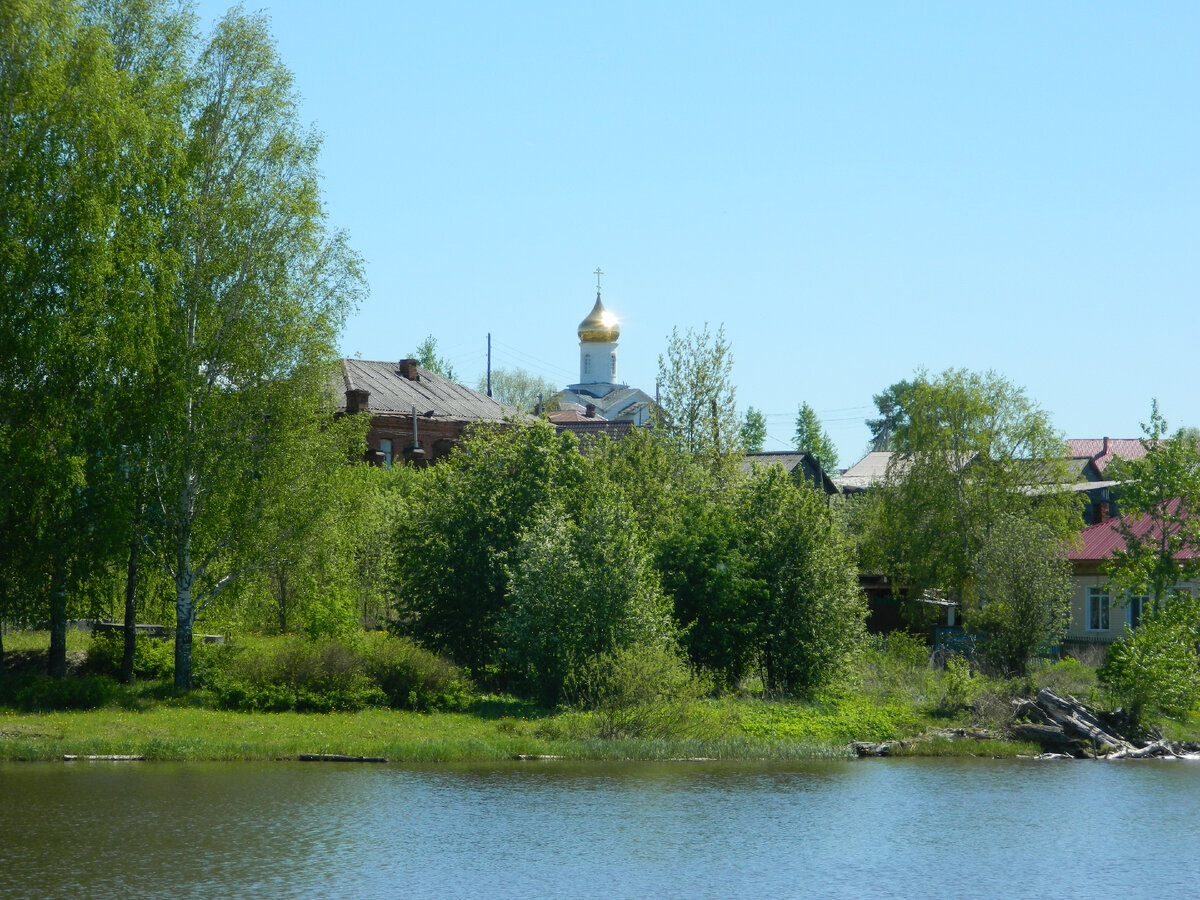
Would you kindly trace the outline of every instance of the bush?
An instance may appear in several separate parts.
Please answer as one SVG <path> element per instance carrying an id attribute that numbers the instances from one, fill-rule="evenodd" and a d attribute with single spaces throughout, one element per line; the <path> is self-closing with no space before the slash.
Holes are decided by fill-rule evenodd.
<path id="1" fill-rule="evenodd" d="M 269 711 L 311 711 L 356 710 L 371 706 L 388 706 L 418 710 L 468 708 L 472 698 L 472 687 L 459 668 L 403 639 L 389 636 L 371 636 L 355 641 L 327 640 L 314 642 L 295 636 L 272 641 L 253 652 L 241 651 L 214 678 L 214 688 L 219 704 L 229 708 Z"/>
<path id="2" fill-rule="evenodd" d="M 1146 614 L 1137 632 L 1126 631 L 1125 637 L 1110 646 L 1107 661 L 1097 674 L 1101 684 L 1113 702 L 1121 704 L 1137 723 L 1144 724 L 1147 718 L 1157 713 L 1173 718 L 1180 718 L 1188 713 L 1200 698 L 1200 655 L 1197 651 L 1197 642 L 1200 637 L 1200 614 L 1191 598 L 1183 595 L 1164 598 L 1155 609 Z"/>
<path id="3" fill-rule="evenodd" d="M 384 693 L 390 707 L 417 710 L 440 710 L 461 711 L 470 707 L 474 694 L 474 687 L 463 671 L 445 658 L 432 653 L 406 639 L 388 635 L 377 635 L 363 641 L 368 674 Z"/>
<path id="4" fill-rule="evenodd" d="M 691 670 L 674 647 L 640 644 L 592 657 L 579 671 L 568 678 L 567 691 L 577 704 L 594 711 L 600 737 L 666 737 L 677 733 L 687 717 L 688 707 L 711 691 L 711 683 Z"/>

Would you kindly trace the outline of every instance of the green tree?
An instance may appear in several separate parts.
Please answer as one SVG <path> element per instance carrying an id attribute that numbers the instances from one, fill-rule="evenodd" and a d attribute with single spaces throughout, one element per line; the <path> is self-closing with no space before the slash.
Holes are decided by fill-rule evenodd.
<path id="1" fill-rule="evenodd" d="M 171 167 L 161 165 L 160 150 L 176 131 L 160 115 L 179 100 L 181 44 L 152 55 L 146 48 L 162 35 L 177 35 L 186 15 L 141 2 L 118 13 L 110 3 L 31 2 L 0 6 L 0 217 L 0 420 L 0 526 L 6 529 L 2 566 L 16 581 L 6 595 L 24 594 L 22 612 L 47 616 L 51 623 L 50 672 L 61 676 L 65 670 L 65 628 L 68 600 L 129 544 L 131 503 L 121 445 L 130 441 L 120 411 L 136 402 L 130 384 L 154 346 L 143 324 L 151 316 L 164 216 L 160 201 Z M 136 36 L 127 26 L 131 13 L 140 18 Z"/>
<path id="2" fill-rule="evenodd" d="M 896 449 L 888 468 L 878 506 L 871 511 L 870 522 L 878 531 L 867 541 L 879 547 L 878 562 L 916 597 L 927 589 L 939 589 L 969 612 L 978 608 L 980 559 L 994 529 L 1018 519 L 1042 524 L 1054 540 L 1070 540 L 1079 531 L 1078 496 L 1052 489 L 1066 480 L 1063 439 L 1052 427 L 1048 415 L 1015 386 L 996 374 L 949 370 L 933 378 L 919 373 L 905 397 L 908 420 L 892 434 Z"/>
<path id="3" fill-rule="evenodd" d="M 1104 565 L 1104 573 L 1115 584 L 1132 592 L 1150 594 L 1157 604 L 1175 586 L 1200 574 L 1200 449 L 1191 434 L 1183 431 L 1169 437 L 1167 423 L 1154 400 L 1149 423 L 1142 424 L 1145 455 L 1137 460 L 1115 460 L 1109 476 L 1121 483 L 1115 492 L 1122 516 L 1116 523 L 1125 544 Z"/>
<path id="4" fill-rule="evenodd" d="M 411 355 L 416 361 L 419 366 L 451 380 L 456 380 L 456 374 L 450 362 L 443 357 L 439 356 L 437 352 L 437 339 L 432 335 L 428 335 Z"/>
<path id="5" fill-rule="evenodd" d="M 196 619 L 235 579 L 262 566 L 261 549 L 252 538 L 258 524 L 284 491 L 295 490 L 332 419 L 328 384 L 336 356 L 336 333 L 362 288 L 359 262 L 340 235 L 329 232 L 319 198 L 318 139 L 301 128 L 290 74 L 277 58 L 264 17 L 233 11 L 220 21 L 194 67 L 183 141 L 177 157 L 162 163 L 176 166 L 166 244 L 177 264 L 162 275 L 170 281 L 168 300 L 155 322 L 158 353 L 152 381 L 159 436 L 151 446 L 152 551 L 174 580 L 176 599 L 175 684 L 182 689 L 192 687 L 192 636 Z"/>
<path id="6" fill-rule="evenodd" d="M 528 425 L 477 427 L 468 434 L 461 449 L 439 465 L 425 470 L 402 508 L 395 537 L 397 566 L 395 586 L 397 628 L 438 652 L 446 652 L 480 679 L 496 672 L 505 654 L 499 630 L 510 602 L 508 564 L 524 533 L 548 510 L 557 508 L 570 518 L 580 509 L 589 471 L 572 434 L 559 435 L 547 421 Z"/>
<path id="7" fill-rule="evenodd" d="M 527 413 L 533 413 L 540 401 L 544 409 L 559 389 L 550 381 L 518 367 L 511 369 L 499 368 L 491 371 L 491 396 L 499 402 Z M 487 390 L 488 379 L 486 374 L 480 376 L 476 384 L 476 389 L 482 392 Z"/>
<path id="8" fill-rule="evenodd" d="M 1002 517 L 989 531 L 979 555 L 979 593 L 981 604 L 977 624 L 988 635 L 982 649 L 999 672 L 1007 676 L 1019 676 L 1028 673 L 1028 664 L 1040 646 L 1056 642 L 1063 636 L 1070 621 L 1071 571 L 1064 541 L 1043 524 L 1026 519 Z"/>
<path id="9" fill-rule="evenodd" d="M 658 369 L 659 402 L 655 407 L 654 425 L 663 437 L 685 455 L 701 460 L 714 471 L 726 468 L 741 454 L 741 434 L 735 399 L 736 390 L 732 380 L 733 356 L 722 325 L 711 335 L 707 325 L 699 332 L 690 329 L 682 334 L 675 328 L 668 341 L 666 353 L 659 356 Z"/>
<path id="10" fill-rule="evenodd" d="M 1168 595 L 1145 614 L 1137 631 L 1126 630 L 1125 637 L 1109 646 L 1107 661 L 1098 673 L 1100 683 L 1115 702 L 1120 704 L 1140 724 L 1155 713 L 1181 719 L 1200 701 L 1200 615 L 1191 599 L 1181 595 Z"/>
<path id="11" fill-rule="evenodd" d="M 844 676 L 863 636 L 867 606 L 859 590 L 850 545 L 836 524 L 822 493 L 807 485 L 797 485 L 779 466 L 752 474 L 742 490 L 743 551 L 751 561 L 749 572 L 755 596 L 754 625 L 757 654 L 765 690 L 809 697 Z"/>
<path id="12" fill-rule="evenodd" d="M 796 429 L 794 439 L 797 450 L 808 452 L 817 457 L 825 471 L 837 472 L 838 458 L 835 444 L 821 424 L 815 410 L 806 402 L 799 406 L 795 424 Z"/>
<path id="13" fill-rule="evenodd" d="M 872 434 L 869 444 L 869 450 L 880 451 L 895 449 L 894 435 L 908 423 L 908 416 L 905 406 L 906 397 L 913 388 L 915 383 L 903 380 L 890 386 L 881 393 L 873 396 L 873 401 L 880 415 L 874 419 L 868 419 L 866 423 Z"/>
<path id="14" fill-rule="evenodd" d="M 687 655 L 694 665 L 711 672 L 719 687 L 733 690 L 751 672 L 759 649 L 758 613 L 763 601 L 763 584 L 753 576 L 757 552 L 752 545 L 735 495 L 689 493 L 657 540 L 656 563 L 664 589 L 672 600 L 673 612 Z"/>
<path id="15" fill-rule="evenodd" d="M 532 692 L 548 705 L 559 701 L 568 678 L 592 658 L 633 646 L 674 643 L 668 605 L 662 594 L 648 552 L 628 506 L 612 491 L 593 493 L 573 520 L 551 505 L 526 527 L 510 558 L 506 573 L 509 584 L 508 605 L 499 624 L 506 664 L 521 688 Z"/>
<path id="16" fill-rule="evenodd" d="M 748 453 L 762 452 L 767 432 L 766 420 L 764 414 L 753 406 L 749 406 L 746 411 L 745 418 L 740 430 L 740 434 L 743 450 Z"/>

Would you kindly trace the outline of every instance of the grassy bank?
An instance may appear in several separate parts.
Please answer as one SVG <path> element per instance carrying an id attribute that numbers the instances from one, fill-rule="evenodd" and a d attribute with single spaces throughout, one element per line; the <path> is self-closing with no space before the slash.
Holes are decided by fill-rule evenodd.
<path id="1" fill-rule="evenodd" d="M 474 694 L 456 710 L 420 711 L 375 705 L 360 709 L 307 712 L 220 708 L 232 693 L 214 686 L 180 696 L 165 676 L 143 678 L 126 687 L 87 667 L 97 661 L 81 641 L 75 646 L 76 674 L 60 685 L 80 709 L 37 708 L 39 693 L 58 689 L 31 673 L 41 653 L 38 636 L 22 636 L 19 651 L 7 640 L 10 651 L 0 677 L 0 760 L 55 760 L 67 755 L 139 755 L 160 760 L 274 760 L 313 754 L 379 757 L 396 762 L 484 761 L 544 755 L 574 759 L 803 759 L 852 757 L 852 741 L 893 742 L 895 755 L 1010 756 L 1037 752 L 1036 746 L 1003 740 L 1011 698 L 1045 685 L 1086 698 L 1095 688 L 1095 671 L 1076 662 L 1041 666 L 1024 683 L 999 682 L 966 672 L 932 670 L 914 645 L 880 643 L 864 654 L 853 681 L 843 691 L 812 702 L 766 700 L 752 695 L 697 700 L 672 707 L 655 706 L 623 711 L 615 724 L 611 712 L 570 709 L 546 710 L 510 697 Z M 269 653 L 269 639 L 256 639 L 251 655 L 258 659 Z M 1197 731 L 1183 724 L 1174 730 Z"/>

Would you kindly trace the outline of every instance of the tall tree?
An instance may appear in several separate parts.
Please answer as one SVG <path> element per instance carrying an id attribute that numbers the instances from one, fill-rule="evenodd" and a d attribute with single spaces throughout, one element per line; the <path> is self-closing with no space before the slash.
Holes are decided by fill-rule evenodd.
<path id="1" fill-rule="evenodd" d="M 894 434 L 908 422 L 908 416 L 905 407 L 905 399 L 913 387 L 913 382 L 902 380 L 891 385 L 882 392 L 873 396 L 873 401 L 880 415 L 874 419 L 868 419 L 866 423 L 872 434 L 868 449 L 879 451 L 894 449 Z"/>
<path id="2" fill-rule="evenodd" d="M 983 648 L 994 666 L 1004 675 L 1025 676 L 1030 661 L 1040 646 L 1057 642 L 1065 632 L 1070 620 L 1071 568 L 1066 556 L 1067 543 L 1041 523 L 1027 519 L 1002 517 L 990 530 L 979 555 L 979 593 L 981 601 L 978 623 L 988 636 Z"/>
<path id="3" fill-rule="evenodd" d="M 157 325 L 158 357 L 153 382 L 160 435 L 151 446 L 150 473 L 154 491 L 154 551 L 176 584 L 175 684 L 182 689 L 192 686 L 192 637 L 196 618 L 232 581 L 262 563 L 246 556 L 255 527 L 282 491 L 291 491 L 309 469 L 300 462 L 321 450 L 332 410 L 328 382 L 336 354 L 336 332 L 362 287 L 359 262 L 340 235 L 329 232 L 319 198 L 318 138 L 300 128 L 291 75 L 277 58 L 264 17 L 234 10 L 221 20 L 195 65 L 186 129 L 173 191 L 168 245 L 177 262 L 168 302 Z"/>
<path id="4" fill-rule="evenodd" d="M 821 424 L 816 412 L 806 401 L 799 406 L 795 424 L 796 429 L 794 439 L 797 450 L 808 452 L 816 456 L 825 470 L 837 472 L 838 458 L 835 444 Z"/>
<path id="5" fill-rule="evenodd" d="M 411 355 L 417 362 L 419 366 L 451 380 L 456 380 L 456 374 L 452 365 L 447 359 L 438 355 L 436 338 L 432 334 L 427 336 Z"/>
<path id="6" fill-rule="evenodd" d="M 906 421 L 893 435 L 896 450 L 881 489 L 881 506 L 871 518 L 883 548 L 883 563 L 915 596 L 927 589 L 937 589 L 969 610 L 977 609 L 980 556 L 992 530 L 1016 519 L 1041 523 L 1053 539 L 1070 539 L 1079 526 L 1078 495 L 1052 490 L 1066 481 L 1063 441 L 1044 412 L 1023 391 L 994 372 L 975 373 L 964 370 L 949 370 L 933 378 L 919 373 L 905 399 Z"/>
<path id="7" fill-rule="evenodd" d="M 50 669 L 57 676 L 65 671 L 65 627 L 68 597 L 128 542 L 128 453 L 118 451 L 132 442 L 120 415 L 126 403 L 137 402 L 128 387 L 153 350 L 153 341 L 141 324 L 152 317 L 154 290 L 149 273 L 156 271 L 163 219 L 160 200 L 172 166 L 159 153 L 173 132 L 160 113 L 177 105 L 183 43 L 154 54 L 145 51 L 159 35 L 176 35 L 188 15 L 140 0 L 115 16 L 115 4 L 33 1 L 0 6 L 0 236 L 0 435 L 3 477 L 0 523 L 21 527 L 20 539 L 5 542 L 11 574 L 20 575 L 24 594 L 44 598 L 51 625 Z M 129 14 L 139 17 L 134 35 Z"/>
<path id="8" fill-rule="evenodd" d="M 750 453 L 762 452 L 767 434 L 766 420 L 764 414 L 754 406 L 748 406 L 745 417 L 740 429 L 740 435 L 744 451 Z"/>
<path id="9" fill-rule="evenodd" d="M 1171 588 L 1200 574 L 1200 448 L 1191 432 L 1181 430 L 1170 436 L 1167 423 L 1154 399 L 1149 422 L 1142 424 L 1144 456 L 1135 460 L 1116 459 L 1110 470 L 1112 478 L 1121 483 L 1116 491 L 1121 517 L 1117 522 L 1124 544 L 1104 567 L 1111 582 L 1136 593 L 1149 593 L 1158 604 Z"/>
<path id="10" fill-rule="evenodd" d="M 540 402 L 544 407 L 559 390 L 553 383 L 522 368 L 517 367 L 512 369 L 498 368 L 491 371 L 492 397 L 498 402 L 532 414 Z M 487 390 L 488 379 L 486 374 L 477 378 L 476 389 L 482 392 Z"/>
<path id="11" fill-rule="evenodd" d="M 573 435 L 558 435 L 548 422 L 508 427 L 477 427 L 467 436 L 461 451 L 422 473 L 422 485 L 410 495 L 399 518 L 396 538 L 396 627 L 423 642 L 429 649 L 447 653 L 485 680 L 505 655 L 500 628 L 509 607 L 509 568 L 505 568 L 526 530 L 548 510 L 558 510 L 569 519 L 581 505 L 587 480 L 587 461 L 580 455 Z"/>
<path id="12" fill-rule="evenodd" d="M 657 430 L 682 453 L 705 462 L 713 470 L 724 468 L 741 453 L 741 437 L 732 377 L 733 355 L 722 325 L 713 335 L 706 324 L 700 332 L 690 329 L 683 333 L 673 328 L 665 354 L 659 355 L 658 372 L 659 402 L 656 407 L 654 423 Z"/>

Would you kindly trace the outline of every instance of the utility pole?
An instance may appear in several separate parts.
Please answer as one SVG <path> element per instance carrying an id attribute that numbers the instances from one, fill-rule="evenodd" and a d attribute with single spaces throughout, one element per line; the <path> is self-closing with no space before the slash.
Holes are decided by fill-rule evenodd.
<path id="1" fill-rule="evenodd" d="M 491 334 L 488 332 L 487 339 L 487 395 L 490 399 L 492 396 L 491 373 Z"/>

